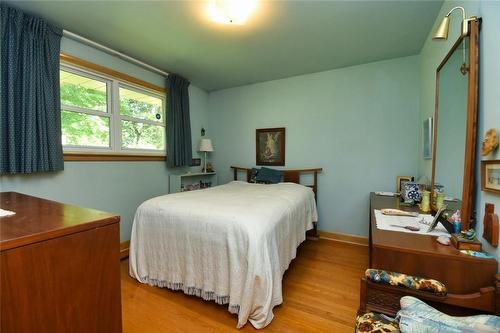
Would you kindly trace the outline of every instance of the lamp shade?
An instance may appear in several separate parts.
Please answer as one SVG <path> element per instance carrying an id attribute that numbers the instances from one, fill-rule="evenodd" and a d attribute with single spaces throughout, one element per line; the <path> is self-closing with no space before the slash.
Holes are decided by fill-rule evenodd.
<path id="1" fill-rule="evenodd" d="M 449 16 L 445 16 L 442 21 L 435 33 L 433 37 L 433 40 L 445 40 L 448 38 L 449 26 L 450 22 L 450 18 Z"/>
<path id="2" fill-rule="evenodd" d="M 213 152 L 214 150 L 211 140 L 212 139 L 201 139 L 200 142 L 199 146 L 198 151 L 203 152 Z"/>

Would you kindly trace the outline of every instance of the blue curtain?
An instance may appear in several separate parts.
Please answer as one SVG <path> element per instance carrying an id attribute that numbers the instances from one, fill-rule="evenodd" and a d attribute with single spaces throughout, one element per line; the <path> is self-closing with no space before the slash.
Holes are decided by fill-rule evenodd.
<path id="1" fill-rule="evenodd" d="M 174 74 L 170 74 L 166 81 L 168 107 L 167 112 L 167 167 L 175 167 L 190 166 L 192 159 L 192 150 L 189 105 L 189 96 L 188 89 L 190 82 L 183 78 Z"/>
<path id="2" fill-rule="evenodd" d="M 1 45 L 0 110 L 0 173 L 28 173 L 63 170 L 64 166 L 61 139 L 61 120 L 59 86 L 59 59 L 62 31 L 48 24 L 41 19 L 24 13 L 16 9 L 0 4 L 0 41 Z"/>

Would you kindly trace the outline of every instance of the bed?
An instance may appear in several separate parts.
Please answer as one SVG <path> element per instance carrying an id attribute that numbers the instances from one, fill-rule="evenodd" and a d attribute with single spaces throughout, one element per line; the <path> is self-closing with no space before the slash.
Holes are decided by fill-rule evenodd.
<path id="1" fill-rule="evenodd" d="M 238 315 L 238 329 L 250 321 L 255 328 L 263 328 L 273 320 L 273 307 L 282 303 L 282 278 L 291 261 L 295 258 L 297 246 L 306 239 L 306 231 L 314 228 L 313 222 L 317 222 L 317 212 L 314 193 L 317 188 L 316 175 L 319 169 L 314 169 L 314 184 L 309 187 L 298 184 L 300 175 L 292 182 L 265 185 L 236 180 L 224 185 L 202 190 L 165 195 L 145 201 L 137 210 L 133 224 L 130 249 L 130 275 L 142 283 L 177 290 L 228 306 L 228 311 Z M 249 169 L 239 168 L 235 172 L 235 180 L 241 171 L 247 174 Z"/>

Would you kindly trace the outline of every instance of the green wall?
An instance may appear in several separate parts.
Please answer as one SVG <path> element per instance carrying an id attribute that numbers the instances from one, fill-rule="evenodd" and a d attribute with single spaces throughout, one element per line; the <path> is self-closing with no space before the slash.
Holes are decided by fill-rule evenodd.
<path id="1" fill-rule="evenodd" d="M 122 241 L 130 239 L 130 234 L 134 213 L 139 204 L 150 198 L 168 193 L 168 177 L 169 173 L 164 162 L 65 162 L 65 170 L 61 172 L 29 175 L 0 176 L 0 191 L 15 191 L 72 204 L 113 212 L 121 215 L 120 233 Z M 74 41 L 63 38 L 61 47 L 64 52 L 164 87 L 164 78 L 160 76 L 124 61 Z M 206 109 L 208 104 L 208 94 L 203 90 L 191 85 L 189 89 L 193 146 L 193 151 L 195 156 L 200 136 L 200 130 L 202 126 L 208 127 L 208 113 Z"/>
<path id="2" fill-rule="evenodd" d="M 318 207 L 319 208 L 319 230 L 367 236 L 368 232 L 369 202 L 369 192 L 379 190 L 394 191 L 397 175 L 416 175 L 417 130 L 415 124 L 418 118 L 419 83 L 418 76 L 419 56 L 401 58 L 245 86 L 209 93 L 209 113 L 215 148 L 211 157 L 219 174 L 219 181 L 226 182 L 232 179 L 230 165 L 255 166 L 255 128 L 286 127 L 286 168 L 322 167 L 323 171 L 319 176 Z"/>
<path id="3" fill-rule="evenodd" d="M 476 158 L 476 177 L 475 196 L 477 213 L 476 218 L 478 222 L 477 227 L 478 235 L 482 235 L 482 221 L 484 214 L 484 204 L 487 202 L 495 204 L 497 215 L 500 211 L 500 196 L 486 192 L 481 192 L 480 179 L 480 160 L 500 159 L 500 150 L 483 158 L 479 153 L 480 142 L 488 128 L 496 128 L 500 133 L 500 96 L 499 92 L 500 86 L 499 82 L 500 66 L 500 45 L 497 34 L 500 30 L 500 2 L 492 1 L 476 1 L 445 1 L 433 28 L 436 28 L 441 18 L 454 6 L 463 6 L 466 10 L 468 16 L 474 15 L 483 18 L 480 35 L 479 86 L 478 152 Z M 435 68 L 441 61 L 459 35 L 459 14 L 454 12 L 451 22 L 451 28 L 448 41 L 442 43 L 432 42 L 430 33 L 423 47 L 421 54 L 420 84 L 421 90 L 419 127 L 422 120 L 433 114 L 434 108 Z M 430 162 L 421 159 L 421 136 L 419 142 L 419 174 L 430 174 Z M 494 248 L 483 240 L 483 248 L 500 260 L 500 249 Z"/>

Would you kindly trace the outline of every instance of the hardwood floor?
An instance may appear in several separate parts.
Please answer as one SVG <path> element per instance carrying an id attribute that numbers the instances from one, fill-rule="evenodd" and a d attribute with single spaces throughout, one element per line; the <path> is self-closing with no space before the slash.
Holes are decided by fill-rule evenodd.
<path id="1" fill-rule="evenodd" d="M 355 316 L 359 303 L 359 288 L 360 278 L 368 264 L 368 247 L 321 239 L 316 241 L 307 241 L 300 246 L 297 257 L 285 274 L 283 282 L 283 304 L 273 309 L 275 317 L 270 325 L 263 329 L 264 332 L 353 332 Z M 227 311 L 227 307 L 177 292 L 141 284 L 128 275 L 128 260 L 122 260 L 121 265 L 123 331 L 127 333 L 194 332 L 236 332 L 237 319 Z M 248 322 L 241 330 L 242 332 L 257 331 Z"/>

